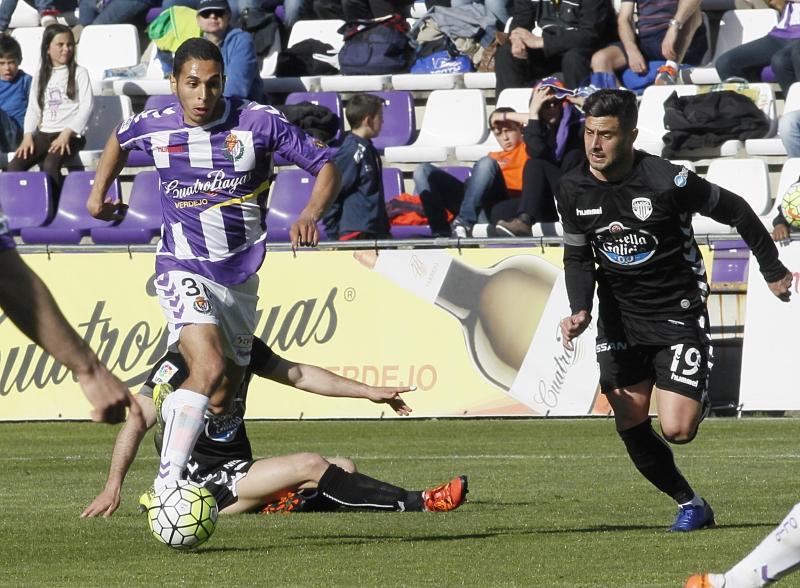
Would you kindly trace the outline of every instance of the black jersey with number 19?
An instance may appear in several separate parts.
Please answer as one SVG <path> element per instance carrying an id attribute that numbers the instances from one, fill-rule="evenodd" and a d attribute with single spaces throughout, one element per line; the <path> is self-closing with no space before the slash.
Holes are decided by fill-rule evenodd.
<path id="1" fill-rule="evenodd" d="M 743 199 L 701 178 L 687 169 L 660 158 L 636 151 L 633 170 L 622 180 L 614 183 L 597 180 L 586 163 L 562 177 L 557 201 L 564 229 L 565 252 L 564 257 L 572 311 L 591 310 L 593 285 L 596 280 L 602 315 L 615 310 L 628 319 L 657 320 L 696 317 L 704 312 L 708 288 L 705 268 L 692 229 L 692 215 L 698 212 L 737 228 L 756 256 L 767 281 L 779 280 L 787 271 L 778 259 L 777 250 L 757 216 Z"/>

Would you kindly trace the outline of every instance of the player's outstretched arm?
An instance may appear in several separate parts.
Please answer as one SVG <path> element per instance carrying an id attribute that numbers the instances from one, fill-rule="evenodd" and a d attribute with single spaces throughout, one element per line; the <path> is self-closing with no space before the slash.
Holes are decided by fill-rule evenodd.
<path id="1" fill-rule="evenodd" d="M 132 397 L 127 389 L 99 360 L 94 352 L 69 324 L 43 281 L 29 268 L 14 248 L 0 251 L 0 304 L 7 315 L 21 331 L 76 375 L 85 395 L 93 407 L 91 417 L 94 421 L 112 423 L 121 422 L 125 417 L 125 407 L 130 405 Z M 139 414 L 138 407 L 132 407 L 135 416 Z"/>
<path id="2" fill-rule="evenodd" d="M 317 222 L 324 214 L 339 194 L 341 183 L 341 172 L 330 160 L 319 170 L 309 201 L 307 205 L 290 228 L 290 238 L 293 249 L 303 246 L 315 246 L 319 240 Z"/>
<path id="3" fill-rule="evenodd" d="M 295 363 L 281 357 L 271 370 L 263 373 L 257 372 L 259 376 L 315 394 L 331 397 L 364 398 L 376 403 L 386 403 L 399 415 L 408 416 L 412 411 L 399 394 L 412 391 L 417 387 L 374 387 L 338 375 L 323 368 L 309 364 Z"/>
<path id="4" fill-rule="evenodd" d="M 89 197 L 87 201 L 87 208 L 90 214 L 96 218 L 104 220 L 121 220 L 124 216 L 127 206 L 121 200 L 113 202 L 107 199 L 107 192 L 126 164 L 129 153 L 121 148 L 115 132 L 113 132 L 107 141 L 96 171 L 94 183 Z"/>
<path id="5" fill-rule="evenodd" d="M 723 188 L 719 188 L 719 194 L 716 202 L 708 213 L 701 209 L 701 213 L 735 228 L 752 251 L 758 262 L 760 271 L 767 282 L 771 291 L 781 300 L 786 301 L 790 299 L 790 288 L 792 281 L 792 275 L 780 261 L 778 251 L 769 233 L 753 210 L 743 198 Z"/>
<path id="6" fill-rule="evenodd" d="M 123 482 L 137 453 L 141 441 L 145 434 L 155 423 L 156 419 L 155 406 L 152 399 L 140 394 L 135 397 L 134 401 L 141 408 L 142 419 L 128 419 L 118 434 L 112 454 L 111 463 L 106 483 L 104 488 L 87 508 L 80 514 L 81 518 L 86 518 L 99 516 L 110 517 L 117 509 L 120 503 L 120 495 Z"/>

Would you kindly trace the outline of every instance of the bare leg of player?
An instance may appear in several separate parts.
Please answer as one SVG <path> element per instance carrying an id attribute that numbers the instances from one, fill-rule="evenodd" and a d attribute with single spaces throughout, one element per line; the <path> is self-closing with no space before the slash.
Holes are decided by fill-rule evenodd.
<path id="1" fill-rule="evenodd" d="M 659 420 L 663 436 L 669 442 L 675 444 L 683 444 L 691 442 L 697 433 L 702 406 L 699 401 L 668 390 L 663 390 L 655 387 Z"/>
<path id="2" fill-rule="evenodd" d="M 226 366 L 219 329 L 215 324 L 191 324 L 183 327 L 180 334 L 179 347 L 188 364 L 190 375 L 180 388 L 164 398 L 160 411 L 164 426 L 163 441 L 159 471 L 154 483 L 154 489 L 158 494 L 169 482 L 181 479 L 196 441 L 203 428 L 205 412 L 209 403 L 209 397 L 214 393 L 216 405 L 226 406 L 237 386 L 230 378 L 226 378 Z M 222 393 L 216 393 L 223 383 L 227 386 Z"/>
<path id="3" fill-rule="evenodd" d="M 800 503 L 797 503 L 780 524 L 748 555 L 728 571 L 723 574 L 708 574 L 693 576 L 685 583 L 685 588 L 757 588 L 771 584 L 800 567 Z"/>

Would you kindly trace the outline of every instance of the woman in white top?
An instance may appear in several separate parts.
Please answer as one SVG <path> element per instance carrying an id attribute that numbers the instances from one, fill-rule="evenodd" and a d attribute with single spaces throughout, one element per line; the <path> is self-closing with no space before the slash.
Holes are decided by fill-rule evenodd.
<path id="1" fill-rule="evenodd" d="M 8 171 L 24 171 L 36 164 L 53 179 L 57 192 L 62 181 L 60 170 L 64 158 L 82 149 L 85 144 L 84 134 L 92 111 L 93 97 L 89 76 L 86 69 L 76 64 L 74 38 L 70 28 L 59 24 L 47 26 L 43 35 L 41 50 L 41 64 L 38 74 L 33 78 L 23 129 L 24 135 L 21 143 L 8 167 Z"/>

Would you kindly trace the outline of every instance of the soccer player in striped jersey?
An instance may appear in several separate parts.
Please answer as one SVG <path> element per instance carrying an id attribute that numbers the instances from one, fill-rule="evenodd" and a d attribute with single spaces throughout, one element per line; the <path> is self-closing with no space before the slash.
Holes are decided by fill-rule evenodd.
<path id="1" fill-rule="evenodd" d="M 309 202 L 289 231 L 293 247 L 317 244 L 317 222 L 339 192 L 340 176 L 326 147 L 286 121 L 275 109 L 258 103 L 222 97 L 224 82 L 223 60 L 218 48 L 207 39 L 196 38 L 185 41 L 175 53 L 171 86 L 179 102 L 160 110 L 147 110 L 122 122 L 107 142 L 86 207 L 95 217 L 108 220 L 120 218 L 126 205 L 106 199 L 109 186 L 125 165 L 128 152 L 136 148 L 152 155 L 160 177 L 160 195 L 163 212 L 162 237 L 157 249 L 155 287 L 168 324 L 170 349 L 179 349 L 189 366 L 190 376 L 163 403 L 162 412 L 165 422 L 164 442 L 155 488 L 158 492 L 169 482 L 181 478 L 202 426 L 206 409 L 224 410 L 241 382 L 249 359 L 255 324 L 259 269 L 265 257 L 266 204 L 274 152 L 317 177 Z"/>
<path id="2" fill-rule="evenodd" d="M 669 531 L 688 532 L 714 524 L 714 513 L 706 501 L 696 494 L 677 466 L 668 443 L 688 444 L 695 436 L 708 404 L 706 387 L 712 359 L 706 303 L 708 287 L 704 265 L 692 230 L 692 214 L 699 213 L 736 228 L 753 252 L 772 293 L 788 302 L 792 275 L 780 261 L 776 247 L 758 217 L 743 198 L 706 181 L 685 168 L 634 149 L 637 117 L 636 96 L 625 90 L 601 90 L 586 98 L 584 140 L 588 163 L 574 169 L 562 178 L 557 202 L 564 229 L 564 263 L 567 288 L 572 314 L 561 321 L 565 347 L 590 324 L 595 284 L 599 301 L 596 348 L 600 372 L 600 385 L 614 411 L 617 430 L 636 468 L 646 479 L 678 503 L 678 514 Z M 653 430 L 649 413 L 654 389 L 663 438 Z"/>
<path id="3" fill-rule="evenodd" d="M 282 512 L 337 509 L 343 507 L 383 511 L 423 511 L 442 512 L 455 509 L 464 502 L 468 490 L 466 476 L 459 476 L 447 483 L 422 491 L 410 491 L 356 472 L 355 463 L 345 457 L 325 458 L 315 453 L 306 452 L 254 460 L 244 420 L 250 379 L 255 375 L 311 393 L 332 397 L 361 398 L 387 405 L 402 417 L 412 412 L 400 394 L 414 389 L 407 387 L 374 387 L 345 378 L 317 366 L 292 362 L 277 355 L 260 339 L 254 337 L 250 363 L 230 410 L 222 416 L 207 411 L 204 426 L 188 464 L 189 479 L 207 488 L 214 496 L 221 512 L 231 514 L 253 512 Z M 129 420 L 118 434 L 105 487 L 83 513 L 82 517 L 111 516 L 120 504 L 121 487 L 144 435 L 157 421 L 157 406 L 165 389 L 181 386 L 189 374 L 186 362 L 179 353 L 171 352 L 156 363 L 136 399 L 145 418 Z M 148 491 L 140 500 L 140 505 L 147 507 L 152 497 Z M 160 426 L 156 434 L 156 446 L 162 431 Z"/>

